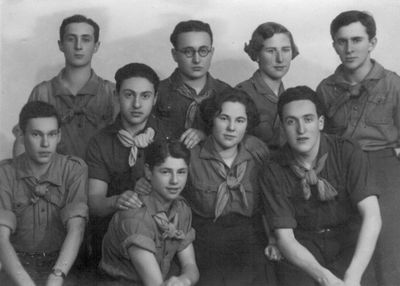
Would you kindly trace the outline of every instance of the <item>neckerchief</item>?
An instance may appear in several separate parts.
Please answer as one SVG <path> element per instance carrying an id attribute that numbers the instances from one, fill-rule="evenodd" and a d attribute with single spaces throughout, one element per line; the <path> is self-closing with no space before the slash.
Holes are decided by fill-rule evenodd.
<path id="1" fill-rule="evenodd" d="M 143 148 L 147 147 L 150 143 L 152 143 L 154 138 L 155 132 L 153 128 L 149 127 L 144 131 L 146 132 L 139 134 L 135 136 L 133 136 L 127 131 L 123 129 L 119 130 L 117 134 L 117 136 L 121 143 L 126 147 L 131 148 L 130 151 L 128 162 L 130 167 L 134 166 L 136 162 L 137 158 L 138 148 Z"/>
<path id="2" fill-rule="evenodd" d="M 175 239 L 173 238 L 180 240 L 185 239 L 185 234 L 182 230 L 178 230 L 178 213 L 176 213 L 172 219 L 172 221 L 169 220 L 166 213 L 164 212 L 159 212 L 152 216 L 158 227 L 162 232 L 162 238 L 165 239 L 169 238 L 171 239 Z"/>
<path id="3" fill-rule="evenodd" d="M 221 215 L 223 211 L 227 204 L 230 197 L 230 190 L 238 188 L 242 196 L 245 206 L 248 207 L 248 203 L 244 187 L 241 182 L 245 174 L 247 165 L 247 161 L 242 162 L 235 167 L 234 175 L 227 174 L 226 169 L 223 163 L 219 161 L 215 160 L 211 160 L 211 164 L 212 163 L 219 174 L 219 175 L 223 177 L 225 181 L 220 184 L 218 188 L 217 195 L 217 200 L 215 210 L 215 217 L 214 222 Z"/>
<path id="4" fill-rule="evenodd" d="M 301 179 L 301 186 L 303 191 L 303 195 L 306 200 L 310 200 L 311 194 L 310 185 L 317 185 L 318 197 L 320 201 L 326 201 L 333 200 L 338 193 L 334 187 L 326 180 L 317 176 L 323 170 L 329 153 L 325 153 L 317 162 L 313 168 L 309 170 L 306 169 L 298 163 L 294 161 L 291 162 L 290 167 L 293 171 L 297 177 Z"/>
<path id="5" fill-rule="evenodd" d="M 97 125 L 97 118 L 96 114 L 88 111 L 87 106 L 89 102 L 93 97 L 94 96 L 86 96 L 79 104 L 75 104 L 73 100 L 70 96 L 59 96 L 60 100 L 65 103 L 65 104 L 68 108 L 68 109 L 60 114 L 62 122 L 64 123 L 68 123 L 76 116 L 85 116 L 87 120 L 91 123 L 96 127 Z"/>

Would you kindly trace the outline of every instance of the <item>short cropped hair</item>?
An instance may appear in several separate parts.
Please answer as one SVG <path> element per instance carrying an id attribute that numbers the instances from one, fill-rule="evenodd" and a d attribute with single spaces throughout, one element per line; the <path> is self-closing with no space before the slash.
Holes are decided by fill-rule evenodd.
<path id="1" fill-rule="evenodd" d="M 209 34 L 211 41 L 211 45 L 213 42 L 213 35 L 209 24 L 198 20 L 189 20 L 187 21 L 183 21 L 178 23 L 175 27 L 171 35 L 170 36 L 170 41 L 174 47 L 175 48 L 177 47 L 178 35 L 182 33 L 189 32 L 205 32 Z"/>
<path id="2" fill-rule="evenodd" d="M 201 117 L 205 124 L 207 134 L 211 134 L 213 126 L 214 120 L 221 112 L 223 103 L 228 102 L 237 102 L 243 104 L 246 110 L 247 120 L 247 131 L 251 131 L 254 127 L 258 125 L 260 121 L 259 113 L 256 106 L 254 102 L 248 94 L 241 90 L 234 88 L 228 88 L 224 89 L 221 93 L 212 95 L 212 96 L 202 101 L 199 108 Z"/>
<path id="3" fill-rule="evenodd" d="M 254 62 L 258 59 L 258 54 L 263 47 L 263 42 L 267 39 L 271 38 L 275 34 L 281 33 L 285 34 L 289 37 L 292 51 L 292 60 L 300 53 L 294 41 L 293 37 L 291 33 L 287 28 L 282 25 L 278 23 L 272 22 L 267 22 L 258 26 L 253 33 L 251 38 L 248 44 L 246 42 L 245 45 L 244 50 Z"/>
<path id="4" fill-rule="evenodd" d="M 283 121 L 283 109 L 285 105 L 293 101 L 304 100 L 308 100 L 312 102 L 315 106 L 318 117 L 324 114 L 324 109 L 322 105 L 317 96 L 316 92 L 310 88 L 306 86 L 296 86 L 298 87 L 289 88 L 282 93 L 279 97 L 277 105 L 278 111 L 279 116 L 281 121 Z"/>
<path id="5" fill-rule="evenodd" d="M 178 140 L 158 139 L 152 143 L 144 150 L 145 158 L 145 162 L 149 167 L 151 171 L 155 166 L 160 165 L 165 162 L 166 158 L 170 156 L 179 159 L 183 159 L 188 166 L 190 162 L 190 151 L 183 143 Z"/>
<path id="6" fill-rule="evenodd" d="M 337 32 L 341 27 L 349 25 L 356 22 L 360 22 L 366 29 L 369 39 L 370 40 L 376 36 L 376 24 L 373 16 L 366 12 L 362 11 L 355 10 L 346 11 L 341 13 L 331 22 L 330 29 L 331 36 L 333 40 Z"/>
<path id="7" fill-rule="evenodd" d="M 139 77 L 147 79 L 147 80 L 153 84 L 155 92 L 157 92 L 160 80 L 157 74 L 152 68 L 145 64 L 141 63 L 130 63 L 118 69 L 115 75 L 116 87 L 116 91 L 119 92 L 123 81 L 130 78 L 135 77 Z"/>
<path id="8" fill-rule="evenodd" d="M 52 117 L 56 118 L 59 129 L 61 126 L 61 120 L 59 115 L 54 106 L 48 103 L 41 101 L 32 101 L 25 104 L 21 110 L 19 117 L 19 126 L 22 132 L 25 133 L 27 125 L 29 120 L 35 118 L 45 118 Z"/>
<path id="9" fill-rule="evenodd" d="M 63 40 L 63 36 L 64 36 L 67 25 L 71 24 L 72 23 L 86 23 L 92 26 L 94 30 L 94 39 L 96 43 L 98 42 L 99 38 L 100 28 L 98 24 L 94 21 L 93 20 L 82 15 L 77 14 L 72 16 L 71 16 L 63 20 L 59 30 L 60 38 L 61 43 Z"/>

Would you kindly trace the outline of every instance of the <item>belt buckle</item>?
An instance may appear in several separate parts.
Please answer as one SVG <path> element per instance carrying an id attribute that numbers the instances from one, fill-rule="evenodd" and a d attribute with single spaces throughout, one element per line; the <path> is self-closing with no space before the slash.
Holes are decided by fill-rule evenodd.
<path id="1" fill-rule="evenodd" d="M 318 234 L 323 234 L 331 231 L 331 229 L 329 228 L 326 228 L 318 230 L 317 231 Z"/>

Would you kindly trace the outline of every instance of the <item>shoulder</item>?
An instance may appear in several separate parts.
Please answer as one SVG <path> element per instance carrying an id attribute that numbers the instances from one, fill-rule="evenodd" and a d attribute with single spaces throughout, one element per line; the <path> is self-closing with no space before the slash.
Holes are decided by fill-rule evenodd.
<path id="1" fill-rule="evenodd" d="M 215 87 L 216 92 L 218 92 L 218 93 L 223 91 L 224 89 L 232 87 L 229 84 L 219 79 L 214 78 L 210 76 L 211 79 L 213 83 L 214 89 Z"/>
<path id="2" fill-rule="evenodd" d="M 243 81 L 236 85 L 236 88 L 242 90 L 246 92 L 248 92 L 248 91 L 253 89 L 253 87 L 251 79 L 252 78 L 248 79 L 244 81 Z"/>
<path id="3" fill-rule="evenodd" d="M 85 170 L 87 169 L 87 165 L 84 160 L 78 157 L 70 155 L 62 155 L 57 153 L 55 158 L 56 162 L 55 163 L 55 167 L 57 167 L 61 169 L 66 171 L 68 173 L 72 173 L 77 174 L 81 173 Z"/>
<path id="4" fill-rule="evenodd" d="M 11 159 L 5 159 L 0 161 L 0 176 L 3 176 L 5 173 L 9 173 L 11 171 L 15 170 L 15 168 L 14 163 L 13 165 L 14 160 L 10 158 Z M 0 178 L 1 180 L 1 177 Z"/>
<path id="5" fill-rule="evenodd" d="M 269 158 L 269 150 L 267 146 L 263 141 L 256 137 L 252 135 L 245 135 L 245 136 L 242 141 L 242 146 L 251 154 L 258 160 L 261 162 Z"/>
<path id="6" fill-rule="evenodd" d="M 49 102 L 49 96 L 53 95 L 52 94 L 52 82 L 56 80 L 56 76 L 52 79 L 47 81 L 43 81 L 36 85 L 33 89 L 30 96 L 29 100 L 32 101 L 37 100 Z"/>

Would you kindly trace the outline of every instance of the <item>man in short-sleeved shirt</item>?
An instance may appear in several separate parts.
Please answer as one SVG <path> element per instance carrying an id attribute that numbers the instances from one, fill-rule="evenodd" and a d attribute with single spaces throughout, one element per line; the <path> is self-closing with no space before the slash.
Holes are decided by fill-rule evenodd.
<path id="1" fill-rule="evenodd" d="M 318 101 L 315 92 L 307 87 L 290 88 L 282 94 L 278 102 L 278 111 L 288 142 L 275 157 L 273 162 L 266 164 L 260 180 L 264 192 L 266 216 L 277 237 L 278 245 L 287 260 L 278 264 L 279 285 L 333 285 L 334 283 L 350 285 L 358 285 L 373 253 L 381 224 L 379 208 L 377 200 L 378 191 L 367 188 L 368 163 L 357 143 L 346 139 L 330 136 L 321 132 L 324 125 L 321 105 Z"/>
<path id="2" fill-rule="evenodd" d="M 88 142 L 93 135 L 102 128 L 112 123 L 114 114 L 118 106 L 112 101 L 115 88 L 114 84 L 98 76 L 91 67 L 92 56 L 96 53 L 99 47 L 99 25 L 92 20 L 81 15 L 74 15 L 63 20 L 60 29 L 60 39 L 58 43 L 60 51 L 65 55 L 65 66 L 58 75 L 49 81 L 44 81 L 34 87 L 28 101 L 45 101 L 55 106 L 61 117 L 63 136 L 56 150 L 61 154 L 78 156 L 83 159 Z M 21 133 L 16 126 L 13 131 L 17 138 L 14 148 L 14 156 L 23 153 L 24 149 L 21 140 Z"/>
<path id="3" fill-rule="evenodd" d="M 400 195 L 399 191 L 400 175 L 400 77 L 395 73 L 386 69 L 370 56 L 377 43 L 375 22 L 372 16 L 365 12 L 353 10 L 341 13 L 331 22 L 331 34 L 333 41 L 333 46 L 341 61 L 339 66 L 332 75 L 322 81 L 317 90 L 319 98 L 326 110 L 327 132 L 357 140 L 368 159 L 370 174 L 368 178 L 368 187 L 379 190 L 381 194 L 379 201 L 381 208 L 383 223 L 374 258 L 375 272 L 379 286 L 389 286 L 397 284 L 400 279 L 400 252 L 392 251 L 400 242 L 400 229 L 398 225 L 400 218 Z"/>
<path id="4" fill-rule="evenodd" d="M 76 157 L 62 155 L 55 153 L 56 145 L 60 139 L 59 122 L 58 116 L 53 106 L 43 102 L 30 102 L 24 106 L 20 116 L 20 126 L 23 133 L 26 152 L 13 159 L 3 161 L 0 165 L 0 256 L 5 271 L 12 280 L 19 285 L 32 285 L 33 281 L 37 283 L 62 283 L 76 258 L 83 235 L 86 222 L 88 218 L 87 195 L 87 167 L 83 160 Z"/>
<path id="5" fill-rule="evenodd" d="M 179 22 L 175 28 L 170 38 L 173 48 L 171 51 L 174 60 L 178 66 L 171 76 L 160 83 L 158 99 L 155 109 L 156 115 L 165 122 L 173 137 L 180 138 L 188 148 L 192 148 L 199 142 L 205 139 L 204 127 L 204 123 L 200 117 L 198 110 L 199 103 L 213 94 L 217 94 L 230 85 L 213 78 L 208 72 L 214 50 L 212 46 L 213 41 L 211 28 L 209 24 L 194 20 Z"/>
<path id="6" fill-rule="evenodd" d="M 170 268 L 171 262 L 176 253 L 183 250 L 194 241 L 195 236 L 195 232 L 191 225 L 191 211 L 185 200 L 181 198 L 174 201 L 171 206 L 167 217 L 172 221 L 175 216 L 178 216 L 177 230 L 182 230 L 184 234 L 184 238 L 163 238 L 163 233 L 157 225 L 153 217 L 159 213 L 164 211 L 162 205 L 152 194 L 140 197 L 145 207 L 124 211 L 120 211 L 116 213 L 111 221 L 103 242 L 103 256 L 99 266 L 104 272 L 113 277 L 122 278 L 126 280 L 140 282 L 140 277 L 133 265 L 128 254 L 128 248 L 134 245 L 150 252 L 154 254 L 159 265 L 164 279 L 165 279 Z"/>

